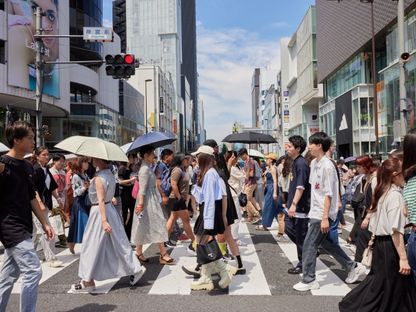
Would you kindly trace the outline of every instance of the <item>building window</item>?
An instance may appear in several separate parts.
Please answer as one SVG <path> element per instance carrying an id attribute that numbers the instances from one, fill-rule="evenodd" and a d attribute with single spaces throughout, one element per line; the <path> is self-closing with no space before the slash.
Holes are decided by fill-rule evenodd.
<path id="1" fill-rule="evenodd" d="M 0 10 L 4 11 L 5 9 L 5 1 L 4 0 L 0 0 Z"/>
<path id="2" fill-rule="evenodd" d="M 0 41 L 0 62 L 1 64 L 5 64 L 5 41 L 1 40 Z"/>

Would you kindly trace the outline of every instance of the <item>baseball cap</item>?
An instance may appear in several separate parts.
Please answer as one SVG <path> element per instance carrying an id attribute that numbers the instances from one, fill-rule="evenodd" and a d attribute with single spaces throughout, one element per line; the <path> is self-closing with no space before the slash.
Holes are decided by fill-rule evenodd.
<path id="1" fill-rule="evenodd" d="M 212 156 L 214 156 L 214 149 L 211 147 L 207 145 L 201 145 L 196 152 L 190 154 L 193 156 L 198 156 L 200 154 L 206 154 Z"/>

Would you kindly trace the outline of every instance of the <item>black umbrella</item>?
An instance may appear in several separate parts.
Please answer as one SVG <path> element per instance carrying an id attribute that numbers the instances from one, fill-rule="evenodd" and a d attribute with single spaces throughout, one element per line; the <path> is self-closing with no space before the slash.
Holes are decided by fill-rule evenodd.
<path id="1" fill-rule="evenodd" d="M 244 133 L 239 133 L 231 134 L 226 137 L 222 140 L 223 142 L 234 143 L 251 143 L 256 144 L 254 143 L 260 144 L 260 143 L 264 144 L 277 143 L 277 141 L 271 135 L 255 132 L 242 132 Z"/>
<path id="2" fill-rule="evenodd" d="M 128 149 L 127 154 L 133 153 L 137 153 L 142 146 L 149 145 L 153 146 L 155 148 L 161 147 L 172 143 L 177 139 L 170 133 L 160 132 L 150 132 L 139 137 L 134 141 L 132 143 Z"/>

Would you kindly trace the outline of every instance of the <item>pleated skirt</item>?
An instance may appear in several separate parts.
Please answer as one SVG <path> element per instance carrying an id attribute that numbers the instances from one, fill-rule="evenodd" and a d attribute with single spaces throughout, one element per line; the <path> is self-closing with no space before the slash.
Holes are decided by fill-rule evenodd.
<path id="1" fill-rule="evenodd" d="M 75 197 L 71 210 L 71 214 L 70 225 L 67 240 L 70 243 L 82 243 L 85 230 L 88 220 L 88 212 L 85 208 L 84 201 L 84 197 L 79 197 Z"/>
<path id="2" fill-rule="evenodd" d="M 108 222 L 112 229 L 111 233 L 104 232 L 101 220 L 101 215 L 98 205 L 92 206 L 84 235 L 82 248 L 80 256 L 79 271 L 79 277 L 85 280 L 97 280 L 99 281 L 131 275 L 140 272 L 141 266 L 134 252 L 126 235 L 125 230 L 120 217 L 114 206 L 111 203 L 106 205 L 106 217 Z"/>
<path id="3" fill-rule="evenodd" d="M 373 252 L 372 265 L 371 270 L 367 277 L 360 284 L 344 297 L 344 298 L 339 304 L 340 312 L 412 312 L 416 311 L 416 290 L 414 281 L 412 275 L 401 275 L 399 272 L 399 257 L 392 240 L 391 236 L 376 236 Z"/>

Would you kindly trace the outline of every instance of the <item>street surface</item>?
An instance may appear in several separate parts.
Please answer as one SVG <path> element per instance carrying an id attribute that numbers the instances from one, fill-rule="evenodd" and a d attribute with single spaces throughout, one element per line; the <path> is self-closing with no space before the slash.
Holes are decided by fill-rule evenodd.
<path id="1" fill-rule="evenodd" d="M 277 242 L 277 223 L 275 222 L 269 232 L 257 231 L 254 225 L 242 223 L 240 227 L 240 236 L 245 245 L 239 248 L 248 274 L 235 276 L 229 289 L 221 290 L 195 292 L 190 290 L 192 278 L 185 275 L 181 269 L 181 265 L 195 263 L 196 257 L 186 250 L 189 242 L 179 243 L 171 252 L 171 256 L 176 259 L 178 264 L 174 266 L 160 266 L 158 260 L 158 249 L 156 245 L 145 246 L 144 256 L 150 257 L 150 263 L 146 265 L 147 271 L 135 287 L 131 287 L 127 277 L 96 283 L 96 290 L 94 294 L 68 294 L 71 284 L 77 282 L 78 262 L 80 246 L 77 246 L 75 255 L 71 255 L 68 249 L 57 248 L 58 256 L 66 265 L 62 268 L 49 268 L 45 262 L 42 266 L 43 274 L 39 291 L 37 310 L 42 312 L 121 311 L 250 311 L 338 311 L 338 303 L 344 295 L 350 291 L 352 286 L 344 283 L 346 275 L 337 262 L 322 250 L 317 265 L 317 278 L 321 288 L 312 292 L 300 293 L 293 290 L 292 286 L 299 281 L 299 276 L 287 274 L 287 270 L 297 262 L 296 247 L 285 237 L 285 241 Z M 340 243 L 349 256 L 353 257 L 353 249 L 344 242 L 353 225 L 353 216 L 351 211 L 346 211 L 345 216 L 347 225 L 340 237 Z M 20 283 L 16 282 L 9 304 L 8 311 L 19 311 L 19 301 Z M 4 255 L 0 255 L 1 262 Z"/>

